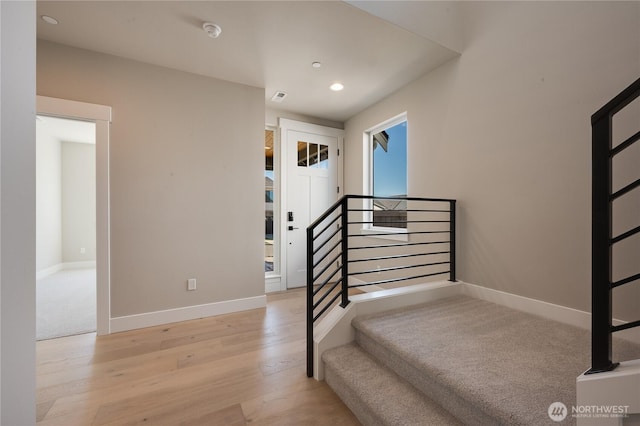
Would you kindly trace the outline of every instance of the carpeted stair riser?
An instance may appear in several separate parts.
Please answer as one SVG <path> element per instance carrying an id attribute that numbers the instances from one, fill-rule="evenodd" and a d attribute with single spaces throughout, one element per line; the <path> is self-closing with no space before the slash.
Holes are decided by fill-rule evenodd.
<path id="1" fill-rule="evenodd" d="M 456 426 L 461 424 L 458 420 L 436 403 L 427 397 L 401 378 L 374 360 L 356 344 L 349 344 L 327 352 L 323 357 L 325 364 L 325 380 L 364 425 L 371 426 L 385 425 L 404 426 L 426 425 L 443 426 Z"/>
<path id="2" fill-rule="evenodd" d="M 451 388 L 425 374 L 409 362 L 399 359 L 398 355 L 361 333 L 356 333 L 356 341 L 364 350 L 380 363 L 419 390 L 423 395 L 427 396 L 451 413 L 465 425 L 490 426 L 499 425 L 499 423 L 470 402 L 464 399 Z"/>

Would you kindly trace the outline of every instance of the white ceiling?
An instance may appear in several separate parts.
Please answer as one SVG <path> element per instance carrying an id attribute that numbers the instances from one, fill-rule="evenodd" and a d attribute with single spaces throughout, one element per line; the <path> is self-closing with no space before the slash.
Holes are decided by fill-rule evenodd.
<path id="1" fill-rule="evenodd" d="M 265 88 L 265 106 L 336 121 L 344 121 L 458 54 L 441 44 L 457 48 L 454 38 L 447 34 L 453 43 L 443 43 L 441 27 L 451 13 L 450 8 L 440 10 L 430 9 L 437 14 L 428 14 L 429 2 L 407 3 L 403 8 L 408 30 L 401 28 L 403 17 L 388 6 L 393 2 L 382 2 L 372 12 L 375 16 L 364 11 L 376 2 L 356 2 L 352 5 L 338 1 L 85 1 L 42 1 L 38 2 L 38 16 L 49 15 L 59 20 L 59 25 L 50 25 L 39 19 L 37 26 L 38 38 L 193 73 L 257 87 Z M 206 20 L 222 26 L 222 35 L 217 39 L 210 39 L 201 28 Z M 281 90 L 289 95 L 279 104 L 269 101 L 275 92 Z M 420 19 L 413 10 L 422 15 L 433 30 L 418 31 Z M 343 92 L 333 92 L 327 87 L 336 80 L 345 84 Z M 320 61 L 322 66 L 319 70 L 311 67 L 313 61 Z M 394 24 L 379 18 L 388 16 Z M 426 37 L 432 35 L 440 44 Z"/>

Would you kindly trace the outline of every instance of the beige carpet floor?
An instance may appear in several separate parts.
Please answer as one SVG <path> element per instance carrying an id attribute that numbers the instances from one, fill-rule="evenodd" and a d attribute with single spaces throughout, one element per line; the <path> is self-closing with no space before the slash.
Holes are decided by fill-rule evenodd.
<path id="1" fill-rule="evenodd" d="M 71 269 L 63 270 L 36 281 L 36 340 L 42 340 L 96 331 L 96 269 Z"/>

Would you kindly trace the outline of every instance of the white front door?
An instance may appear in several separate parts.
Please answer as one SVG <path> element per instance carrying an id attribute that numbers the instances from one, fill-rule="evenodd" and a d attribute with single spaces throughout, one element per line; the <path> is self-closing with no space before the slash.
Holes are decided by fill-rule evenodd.
<path id="1" fill-rule="evenodd" d="M 286 274 L 287 289 L 306 285 L 306 228 L 329 207 L 338 199 L 338 136 L 334 136 L 312 132 L 300 131 L 288 129 L 286 134 L 287 152 L 286 166 L 287 170 L 287 179 L 286 183 L 287 199 L 285 211 L 285 225 L 284 229 L 287 261 Z"/>

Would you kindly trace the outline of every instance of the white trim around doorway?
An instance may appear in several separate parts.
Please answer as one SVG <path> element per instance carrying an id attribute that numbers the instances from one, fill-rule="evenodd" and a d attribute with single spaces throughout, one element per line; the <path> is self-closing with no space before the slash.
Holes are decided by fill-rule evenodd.
<path id="1" fill-rule="evenodd" d="M 286 138 L 289 130 L 314 134 L 332 137 L 336 137 L 339 154 L 338 158 L 337 183 L 339 190 L 337 198 L 344 196 L 343 187 L 344 187 L 343 178 L 344 130 L 284 118 L 280 118 L 278 126 L 280 141 L 280 182 L 287 182 L 287 172 L 286 168 L 288 151 Z M 279 285 L 279 288 L 275 282 L 267 282 L 267 291 L 284 291 L 288 289 L 287 282 L 287 276 L 286 234 L 287 224 L 285 214 L 280 214 L 280 269 L 281 273 Z M 279 185 L 280 212 L 286 211 L 287 201 L 287 197 L 285 185 Z"/>
<path id="2" fill-rule="evenodd" d="M 97 291 L 97 335 L 110 334 L 110 231 L 109 202 L 109 126 L 111 122 L 111 107 L 107 106 L 42 96 L 36 96 L 37 114 L 47 116 L 94 122 L 96 126 L 96 250 L 97 254 L 96 265 Z"/>

